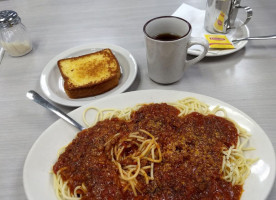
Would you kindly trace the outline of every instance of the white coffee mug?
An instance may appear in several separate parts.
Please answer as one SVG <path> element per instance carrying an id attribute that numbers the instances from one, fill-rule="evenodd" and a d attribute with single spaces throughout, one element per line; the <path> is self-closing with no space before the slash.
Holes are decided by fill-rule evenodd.
<path id="1" fill-rule="evenodd" d="M 150 78 L 157 83 L 168 84 L 175 82 L 181 79 L 183 75 L 186 68 L 200 61 L 207 54 L 209 46 L 208 41 L 204 38 L 199 38 L 191 37 L 192 28 L 189 22 L 181 18 L 173 16 L 160 16 L 162 17 L 157 17 L 150 20 L 145 24 L 143 29 L 145 36 L 147 56 L 148 73 Z M 203 52 L 197 57 L 187 61 L 187 49 L 193 45 L 202 45 L 204 48 Z"/>

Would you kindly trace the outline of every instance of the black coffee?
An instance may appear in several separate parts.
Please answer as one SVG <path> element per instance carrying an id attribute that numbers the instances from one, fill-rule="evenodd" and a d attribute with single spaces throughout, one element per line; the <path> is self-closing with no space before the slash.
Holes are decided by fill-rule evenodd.
<path id="1" fill-rule="evenodd" d="M 160 34 L 154 37 L 154 39 L 164 41 L 171 41 L 176 40 L 181 38 L 181 36 L 169 33 L 164 33 Z"/>

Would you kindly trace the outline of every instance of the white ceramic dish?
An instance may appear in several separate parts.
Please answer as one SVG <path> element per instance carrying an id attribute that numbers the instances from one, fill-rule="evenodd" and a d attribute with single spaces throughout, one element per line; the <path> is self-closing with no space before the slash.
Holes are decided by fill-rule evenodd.
<path id="1" fill-rule="evenodd" d="M 261 127 L 251 118 L 236 108 L 222 101 L 206 96 L 198 94 L 185 92 L 165 90 L 145 90 L 125 93 L 111 96 L 90 103 L 71 112 L 69 115 L 82 124 L 82 112 L 89 106 L 95 106 L 99 108 L 123 108 L 136 105 L 137 103 L 162 102 L 172 102 L 187 97 L 194 97 L 208 104 L 212 107 L 219 105 L 225 108 L 230 118 L 236 121 L 249 132 L 253 135 L 250 140 L 250 145 L 257 149 L 248 153 L 247 157 L 258 157 L 259 159 L 251 168 L 251 173 L 244 186 L 244 191 L 241 200 L 264 200 L 268 195 L 273 185 L 275 177 L 275 155 L 273 147 L 269 139 Z M 52 177 L 50 173 L 53 165 L 57 159 L 57 151 L 63 146 L 68 144 L 75 136 L 78 130 L 61 119 L 58 120 L 43 132 L 34 144 L 29 152 L 24 165 L 23 178 L 25 193 L 29 200 L 56 200 L 52 182 Z M 95 117 L 95 112 L 88 115 L 91 120 Z"/>
<path id="2" fill-rule="evenodd" d="M 131 53 L 122 47 L 111 44 L 106 44 L 100 43 L 98 44 L 89 44 L 75 47 L 67 50 L 61 53 L 49 61 L 43 70 L 40 79 L 40 83 L 43 93 L 51 100 L 56 103 L 67 106 L 76 107 L 82 106 L 92 101 L 111 95 L 121 93 L 128 89 L 135 79 L 137 72 L 137 65 L 135 60 Z M 72 99 L 67 96 L 64 90 L 63 83 L 63 79 L 61 75 L 57 66 L 57 61 L 61 59 L 70 57 L 74 57 L 90 53 L 104 49 L 105 48 L 110 48 L 117 59 L 120 65 L 121 69 L 121 77 L 118 86 L 109 91 L 99 95 L 92 97 L 83 98 L 77 99 Z"/>
<path id="3" fill-rule="evenodd" d="M 210 34 L 204 29 L 205 11 L 194 7 L 184 3 L 171 15 L 186 19 L 192 26 L 192 31 L 191 36 L 196 37 L 204 37 L 205 34 Z M 234 39 L 246 37 L 249 37 L 249 30 L 247 26 L 239 26 L 243 23 L 240 19 L 236 19 L 235 23 L 235 27 L 240 27 L 236 29 L 231 29 L 226 35 L 231 42 Z M 248 41 L 242 41 L 234 44 L 235 48 L 235 49 L 220 50 L 216 50 L 210 49 L 209 50 L 206 56 L 207 57 L 221 56 L 231 54 L 240 50 L 246 45 Z M 203 51 L 202 47 L 198 45 L 195 45 L 188 49 L 188 54 L 197 56 L 198 55 Z"/>
<path id="4" fill-rule="evenodd" d="M 221 56 L 231 54 L 236 52 L 240 50 L 244 47 L 245 47 L 248 42 L 247 40 L 243 41 L 233 43 L 235 49 L 225 49 L 221 50 L 213 49 L 209 49 L 207 54 L 205 55 L 208 57 Z M 240 20 L 237 20 L 236 25 L 239 28 L 231 30 L 226 34 L 227 38 L 231 41 L 235 39 L 240 38 L 249 37 L 250 35 L 250 33 L 248 28 L 246 25 L 242 26 L 239 25 L 242 23 Z M 195 46 L 188 49 L 188 53 L 191 55 L 201 55 L 199 54 L 203 51 L 201 47 L 199 46 Z M 205 32 L 203 33 L 202 33 L 201 37 L 204 37 L 204 34 L 211 34 L 206 32 Z"/>

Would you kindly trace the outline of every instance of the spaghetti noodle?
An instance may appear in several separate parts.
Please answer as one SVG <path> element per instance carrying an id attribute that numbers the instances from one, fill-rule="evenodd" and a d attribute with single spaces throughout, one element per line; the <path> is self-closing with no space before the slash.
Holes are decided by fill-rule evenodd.
<path id="1" fill-rule="evenodd" d="M 148 132 L 142 129 L 137 132 L 131 133 L 125 138 L 119 141 L 111 150 L 111 154 L 112 160 L 118 168 L 120 175 L 121 180 L 122 178 L 122 184 L 124 187 L 124 192 L 130 185 L 132 189 L 135 196 L 137 196 L 137 191 L 139 189 L 137 178 L 138 175 L 144 176 L 146 184 L 149 184 L 149 181 L 154 179 L 153 171 L 154 169 L 154 163 L 160 163 L 162 160 L 162 156 L 161 152 L 160 147 L 156 141 L 155 137 Z M 123 150 L 128 149 L 135 149 L 131 154 Z M 123 164 L 127 161 L 135 164 Z M 141 134 L 142 133 L 145 135 L 150 137 L 149 139 Z M 142 160 L 148 161 L 142 164 Z M 148 174 L 146 171 L 150 171 L 150 177 Z M 113 136 L 116 137 L 117 135 Z"/>
<path id="2" fill-rule="evenodd" d="M 70 200 L 77 200 L 81 199 L 82 195 L 82 194 L 87 192 L 87 190 L 84 184 L 80 185 L 82 186 L 78 186 L 75 188 L 73 194 L 68 186 L 67 181 L 63 181 L 63 180 L 60 174 L 63 169 L 60 170 L 56 173 L 58 174 L 55 174 L 53 173 L 54 186 L 56 195 L 59 200 L 65 200 L 63 199 Z"/>
<path id="3" fill-rule="evenodd" d="M 110 135 L 103 145 L 106 150 L 108 150 L 110 160 L 116 167 L 123 192 L 131 191 L 135 197 L 143 193 L 143 186 L 148 185 L 155 180 L 154 166 L 162 163 L 163 153 L 166 157 L 171 150 L 163 150 L 158 142 L 159 140 L 150 130 L 139 128 L 135 131 L 125 132 L 118 132 Z M 205 116 L 214 115 L 218 115 L 233 123 L 237 130 L 238 141 L 222 147 L 220 151 L 222 159 L 220 170 L 221 178 L 233 185 L 243 185 L 250 172 L 250 166 L 257 160 L 246 158 L 243 152 L 254 149 L 247 147 L 250 136 L 245 129 L 241 127 L 234 121 L 228 118 L 226 110 L 219 106 L 212 108 L 206 104 L 194 98 L 186 98 L 175 102 L 165 104 L 174 107 L 179 111 L 177 116 L 181 118 L 189 115 L 193 113 L 199 113 Z M 85 110 L 83 114 L 83 122 L 89 127 L 93 127 L 101 121 L 117 119 L 124 120 L 127 122 L 132 122 L 134 114 L 147 104 L 139 104 L 133 107 L 122 109 L 99 109 L 94 107 L 90 107 Z M 81 199 L 87 192 L 87 185 L 81 183 L 72 190 L 65 179 L 61 174 L 66 167 L 58 170 L 54 175 L 54 186 L 58 199 L 73 199 L 71 200 Z M 90 110 L 97 110 L 96 120 L 92 123 L 87 120 L 87 115 Z M 174 152 L 180 147 L 174 146 Z M 146 123 L 153 123 L 150 118 Z"/>

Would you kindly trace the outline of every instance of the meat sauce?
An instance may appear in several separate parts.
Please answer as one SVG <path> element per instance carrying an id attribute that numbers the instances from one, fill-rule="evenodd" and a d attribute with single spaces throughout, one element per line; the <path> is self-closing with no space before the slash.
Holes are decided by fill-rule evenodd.
<path id="1" fill-rule="evenodd" d="M 187 199 L 195 200 L 193 199 L 212 200 L 216 199 L 233 200 L 239 200 L 243 190 L 242 186 L 232 186 L 232 184 L 222 179 L 221 169 L 222 165 L 222 148 L 231 146 L 237 143 L 238 135 L 237 130 L 233 123 L 221 117 L 213 115 L 204 115 L 195 112 L 182 117 L 178 117 L 179 111 L 175 108 L 164 103 L 162 104 L 153 104 L 145 105 L 138 110 L 132 113 L 130 121 L 126 121 L 115 118 L 98 122 L 96 125 L 79 133 L 75 139 L 67 146 L 66 150 L 58 159 L 53 168 L 54 174 L 60 169 L 65 169 L 61 171 L 62 180 L 68 180 L 69 186 L 72 192 L 75 187 L 84 183 L 87 189 L 87 193 L 83 194 L 82 200 L 95 199 Z M 162 162 L 154 165 L 154 179 L 147 185 L 142 176 L 138 178 L 140 191 L 136 198 L 131 190 L 124 191 L 121 184 L 118 169 L 111 160 L 110 147 L 104 145 L 117 133 L 121 133 L 120 137 L 143 128 L 154 135 L 161 149 L 162 155 Z M 127 150 L 131 153 L 131 148 Z"/>

